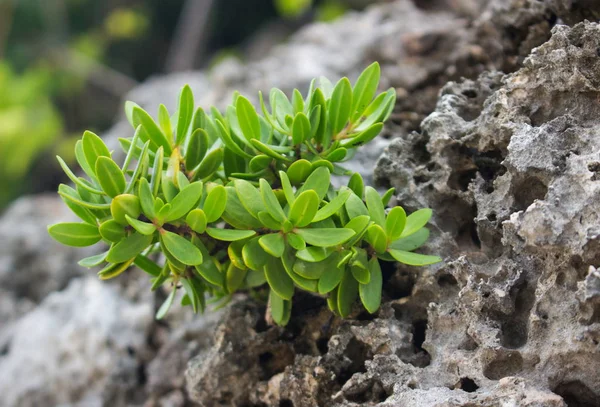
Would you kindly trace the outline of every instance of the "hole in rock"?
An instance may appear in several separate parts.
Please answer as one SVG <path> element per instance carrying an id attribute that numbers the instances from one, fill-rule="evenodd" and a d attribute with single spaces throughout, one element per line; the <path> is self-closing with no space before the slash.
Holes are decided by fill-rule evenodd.
<path id="1" fill-rule="evenodd" d="M 515 184 L 514 194 L 515 208 L 517 211 L 526 210 L 536 199 L 540 200 L 544 199 L 548 191 L 547 185 L 537 178 L 533 177 L 529 177 Z"/>
<path id="2" fill-rule="evenodd" d="M 477 92 L 473 89 L 466 89 L 462 91 L 462 95 L 466 96 L 468 98 L 476 98 L 477 96 Z"/>
<path id="3" fill-rule="evenodd" d="M 457 388 L 461 389 L 466 392 L 475 392 L 479 387 L 475 382 L 473 379 L 466 377 L 462 378 L 461 378 L 458 384 Z"/>
<path id="4" fill-rule="evenodd" d="M 284 371 L 287 366 L 292 364 L 294 360 L 294 355 L 290 348 L 286 347 L 280 347 L 277 351 L 275 356 L 272 352 L 264 352 L 259 355 L 258 362 L 261 369 L 260 380 L 268 380 L 273 376 Z"/>
<path id="5" fill-rule="evenodd" d="M 437 278 L 437 282 L 440 287 L 446 287 L 455 286 L 458 284 L 455 278 L 450 274 L 442 274 Z"/>
<path id="6" fill-rule="evenodd" d="M 577 381 L 571 381 L 559 384 L 553 391 L 555 393 L 561 396 L 564 400 L 568 407 L 600 407 L 600 394 L 596 394 L 588 387 L 580 381 L 576 380 Z"/>
<path id="7" fill-rule="evenodd" d="M 279 407 L 294 407 L 294 405 L 292 401 L 288 399 L 282 399 L 279 404 Z"/>
<path id="8" fill-rule="evenodd" d="M 370 359 L 370 352 L 367 345 L 353 337 L 349 342 L 344 353 L 345 357 L 351 361 L 349 365 L 345 366 L 340 372 L 337 377 L 337 381 L 340 386 L 342 386 L 356 373 L 362 373 L 366 372 L 365 361 Z"/>
<path id="9" fill-rule="evenodd" d="M 328 346 L 329 338 L 326 337 L 322 337 L 317 340 L 316 345 L 318 349 L 322 356 L 328 352 Z"/>
<path id="10" fill-rule="evenodd" d="M 425 341 L 426 337 L 427 324 L 427 320 L 418 320 L 413 322 L 413 330 L 412 334 L 413 336 L 412 341 L 416 357 L 408 361 L 408 362 L 414 366 L 423 368 L 429 365 L 431 361 L 431 358 L 429 354 L 422 346 Z"/>
<path id="11" fill-rule="evenodd" d="M 520 372 L 523 367 L 523 359 L 520 353 L 515 351 L 510 351 L 508 352 L 502 352 L 496 355 L 495 359 L 491 361 L 484 367 L 483 372 L 484 376 L 492 380 L 499 380 L 505 377 L 514 375 Z"/>
<path id="12" fill-rule="evenodd" d="M 10 350 L 10 342 L 8 342 L 1 347 L 3 348 L 0 348 L 0 356 L 4 356 L 8 354 Z"/>
<path id="13" fill-rule="evenodd" d="M 390 299 L 398 299 L 410 296 L 418 277 L 417 273 L 413 271 L 401 270 L 395 273 L 393 273 L 396 269 L 396 264 L 391 262 L 384 263 L 380 262 L 382 268 L 383 282 L 383 290 Z"/>
<path id="14" fill-rule="evenodd" d="M 515 299 L 515 309 L 514 313 L 502 322 L 501 345 L 510 349 L 516 349 L 522 347 L 527 343 L 528 335 L 528 324 L 529 316 L 535 300 L 535 286 L 524 282 L 523 284 L 516 286 L 511 289 L 511 294 Z"/>
<path id="15" fill-rule="evenodd" d="M 377 403 L 385 401 L 391 394 L 387 393 L 380 382 L 376 381 L 372 386 L 361 392 L 346 395 L 346 400 L 356 403 L 366 403 L 373 402 Z"/>

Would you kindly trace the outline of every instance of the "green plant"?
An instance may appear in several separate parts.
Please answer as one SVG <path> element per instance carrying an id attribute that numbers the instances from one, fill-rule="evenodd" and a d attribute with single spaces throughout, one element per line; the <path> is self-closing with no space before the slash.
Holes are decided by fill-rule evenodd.
<path id="1" fill-rule="evenodd" d="M 412 253 L 427 240 L 429 233 L 425 226 L 431 215 L 431 209 L 421 209 L 407 216 L 401 207 L 394 207 L 387 214 L 384 208 L 393 193 L 393 188 L 382 197 L 371 187 L 365 187 L 359 173 L 352 174 L 348 185 L 335 190 L 330 181 L 331 174 L 348 174 L 339 163 L 353 156 L 355 150 L 378 135 L 396 103 L 393 89 L 375 96 L 379 80 L 379 66 L 375 62 L 363 72 L 353 87 L 345 77 L 334 86 L 325 79 L 312 83 L 306 99 L 295 89 L 290 101 L 282 91 L 274 88 L 270 94 L 270 111 L 259 94 L 263 116 L 259 115 L 248 99 L 236 93 L 232 103 L 223 114 L 213 107 L 208 115 L 201 107 L 195 110 L 192 92 L 186 85 L 181 92 L 178 111 L 172 117 L 162 104 L 159 109 L 157 121 L 133 102 L 126 103 L 127 117 L 136 130 L 133 138 L 119 140 L 126 156 L 121 167 L 114 162 L 108 149 L 99 137 L 89 132 L 75 145 L 76 158 L 88 178 L 76 177 L 59 157 L 61 164 L 75 186 L 60 185 L 59 194 L 84 223 L 61 223 L 49 227 L 49 233 L 59 242 L 74 246 L 90 246 L 102 240 L 111 246 L 106 252 L 81 260 L 80 265 L 90 267 L 108 263 L 98 274 L 103 280 L 115 277 L 134 264 L 150 274 L 153 291 L 166 283 L 174 288 L 156 315 L 161 318 L 173 303 L 180 287 L 185 293 L 181 304 L 193 306 L 194 311 L 204 310 L 206 296 L 224 303 L 238 290 L 254 290 L 268 283 L 271 317 L 277 324 L 285 325 L 289 319 L 294 291 L 300 289 L 327 296 L 330 309 L 345 318 L 358 296 L 369 313 L 375 312 L 380 305 L 382 282 L 379 260 L 400 262 L 411 265 L 425 265 L 439 262 L 440 257 Z M 158 253 L 164 254 L 164 264 L 156 263 Z"/>

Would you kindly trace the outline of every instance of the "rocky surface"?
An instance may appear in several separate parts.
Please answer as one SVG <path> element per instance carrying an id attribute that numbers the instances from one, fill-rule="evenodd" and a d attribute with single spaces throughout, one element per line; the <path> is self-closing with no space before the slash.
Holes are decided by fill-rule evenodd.
<path id="1" fill-rule="evenodd" d="M 291 322 L 285 329 L 266 325 L 263 305 L 240 296 L 224 312 L 195 317 L 187 310 L 173 312 L 160 324 L 152 318 L 165 293 L 150 294 L 143 273 L 129 273 L 113 283 L 101 283 L 75 263 L 86 251 L 63 248 L 48 238 L 44 226 L 69 216 L 57 197 L 23 198 L 0 217 L 0 406 L 66 405 L 81 406 L 397 406 L 481 407 L 504 406 L 600 406 L 600 271 L 600 182 L 600 27 L 593 23 L 576 24 L 584 19 L 599 20 L 600 6 L 589 0 L 397 0 L 351 14 L 334 23 L 310 25 L 260 61 L 244 64 L 230 59 L 207 73 L 188 73 L 153 79 L 127 96 L 153 112 L 161 101 L 174 108 L 181 85 L 190 82 L 200 105 L 225 104 L 234 88 L 250 96 L 273 87 L 305 89 L 313 76 L 353 77 L 373 59 L 382 63 L 382 87 L 395 86 L 399 97 L 395 112 L 382 137 L 350 165 L 370 177 L 383 148 L 373 178 L 376 185 L 397 187 L 395 202 L 410 211 L 426 206 L 433 207 L 432 240 L 425 249 L 445 257 L 445 264 L 423 269 L 390 266 L 385 269 L 384 304 L 375 316 L 356 309 L 350 320 L 332 318 L 322 299 L 298 295 Z M 108 141 L 131 134 L 123 119 L 107 135 Z"/>

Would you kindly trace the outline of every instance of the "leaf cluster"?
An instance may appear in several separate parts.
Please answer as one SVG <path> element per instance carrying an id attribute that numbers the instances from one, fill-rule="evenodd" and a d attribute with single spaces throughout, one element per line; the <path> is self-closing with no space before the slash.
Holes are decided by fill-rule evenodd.
<path id="1" fill-rule="evenodd" d="M 87 246 L 102 241 L 110 245 L 108 251 L 79 261 L 83 267 L 105 266 L 97 273 L 101 279 L 114 278 L 134 264 L 150 275 L 152 290 L 167 284 L 174 288 L 156 315 L 160 319 L 174 302 L 180 288 L 184 293 L 180 302 L 202 312 L 208 300 L 225 304 L 237 290 L 256 290 L 268 284 L 271 319 L 284 326 L 290 318 L 293 293 L 300 289 L 326 296 L 331 310 L 345 318 L 358 297 L 369 312 L 376 312 L 381 302 L 382 278 L 379 261 L 398 261 L 411 265 L 426 265 L 440 261 L 439 257 L 413 253 L 429 238 L 426 226 L 432 211 L 424 208 L 407 216 L 401 206 L 385 211 L 394 189 L 382 196 L 364 183 L 358 172 L 352 175 L 348 184 L 336 190 L 331 183 L 332 174 L 351 174 L 340 165 L 355 154 L 356 150 L 379 134 L 395 103 L 393 88 L 376 96 L 380 67 L 375 63 L 364 71 L 353 86 L 346 77 L 334 85 L 325 79 L 312 83 L 306 98 L 295 89 L 290 100 L 281 90 L 273 89 L 269 95 L 269 108 L 260 94 L 261 116 L 248 99 L 237 93 L 225 111 L 195 109 L 192 92 L 187 85 L 181 92 L 178 109 L 173 115 L 161 104 L 156 120 L 135 103 L 126 103 L 126 114 L 135 131 L 132 138 L 119 140 L 126 155 L 122 165 L 117 164 L 101 138 L 87 131 L 75 146 L 75 156 L 86 177 L 79 177 L 58 157 L 59 162 L 75 186 L 60 185 L 59 194 L 82 222 L 50 225 L 49 232 L 59 242 L 73 246 Z"/>

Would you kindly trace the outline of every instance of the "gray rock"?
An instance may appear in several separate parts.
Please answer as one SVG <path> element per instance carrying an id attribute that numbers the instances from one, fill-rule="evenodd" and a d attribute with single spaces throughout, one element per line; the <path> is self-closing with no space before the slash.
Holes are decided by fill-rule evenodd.
<path id="1" fill-rule="evenodd" d="M 74 279 L 65 290 L 47 296 L 37 308 L 16 322 L 6 355 L 0 357 L 0 369 L 2 373 L 0 384 L 0 404 L 6 406 L 74 405 L 103 406 L 102 390 L 111 376 L 127 365 L 136 365 L 136 351 L 145 346 L 146 331 L 154 316 L 151 304 L 137 304 L 126 299 L 114 286 L 106 284 L 94 278 Z"/>

